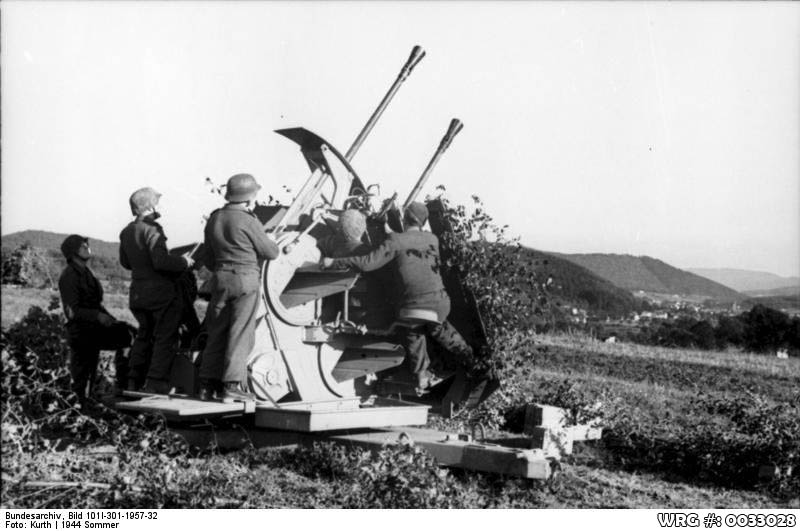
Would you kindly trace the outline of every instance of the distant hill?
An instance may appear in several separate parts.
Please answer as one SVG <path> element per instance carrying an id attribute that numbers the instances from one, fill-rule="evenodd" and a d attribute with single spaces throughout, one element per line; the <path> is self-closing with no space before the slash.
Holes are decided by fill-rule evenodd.
<path id="1" fill-rule="evenodd" d="M 63 234 L 37 230 L 28 230 L 17 232 L 2 236 L 2 248 L 12 250 L 26 243 L 34 247 L 42 249 L 56 251 L 60 256 L 60 245 L 69 234 Z M 117 260 L 119 256 L 119 244 L 115 242 L 107 242 L 90 237 L 89 241 L 92 253 L 96 256 L 100 256 Z"/>
<path id="2" fill-rule="evenodd" d="M 758 304 L 762 305 L 793 315 L 800 315 L 800 292 L 794 295 L 788 296 L 763 296 L 750 298 L 743 300 L 740 304 L 743 309 L 749 309 Z"/>
<path id="3" fill-rule="evenodd" d="M 796 288 L 800 291 L 800 277 L 783 277 L 767 272 L 720 268 L 716 269 L 706 268 L 694 268 L 687 270 L 693 273 L 702 276 L 740 292 L 754 292 L 766 294 L 766 292 L 783 288 Z M 779 295 L 784 293 L 772 293 Z"/>
<path id="4" fill-rule="evenodd" d="M 623 316 L 638 308 L 640 303 L 634 298 L 632 294 L 595 274 L 591 271 L 558 255 L 528 248 L 522 248 L 523 261 L 530 262 L 546 263 L 544 270 L 553 280 L 554 286 L 552 292 L 564 303 L 590 310 L 592 313 L 613 316 Z"/>
<path id="5" fill-rule="evenodd" d="M 52 263 L 51 274 L 56 281 L 66 263 L 60 250 L 61 243 L 69 235 L 37 230 L 27 230 L 2 236 L 2 249 L 4 255 L 24 244 L 44 250 Z M 130 272 L 122 268 L 119 262 L 119 244 L 96 239 L 89 236 L 89 241 L 92 253 L 94 257 L 90 265 L 92 269 L 100 279 L 109 280 L 130 280 Z"/>
<path id="6" fill-rule="evenodd" d="M 546 263 L 546 271 L 554 280 L 553 294 L 564 304 L 581 307 L 596 313 L 615 316 L 624 315 L 635 309 L 638 303 L 631 294 L 578 265 L 553 254 L 527 248 L 521 250 L 523 263 Z M 65 264 L 60 252 L 60 245 L 68 235 L 43 231 L 29 230 L 2 236 L 2 246 L 4 251 L 10 251 L 25 243 L 46 250 L 59 270 Z M 98 276 L 105 279 L 120 278 L 125 279 L 129 278 L 129 272 L 122 269 L 118 262 L 118 243 L 99 240 L 90 237 L 90 245 L 95 256 L 92 266 Z"/>
<path id="7" fill-rule="evenodd" d="M 603 254 L 559 254 L 558 256 L 583 267 L 600 277 L 625 290 L 686 295 L 698 295 L 716 299 L 733 301 L 743 299 L 743 295 L 730 288 L 706 278 L 674 267 L 660 260 L 645 256 L 636 257 L 629 255 Z"/>
<path id="8" fill-rule="evenodd" d="M 749 297 L 800 297 L 800 286 L 791 286 L 787 287 L 765 290 L 744 291 L 743 294 Z"/>

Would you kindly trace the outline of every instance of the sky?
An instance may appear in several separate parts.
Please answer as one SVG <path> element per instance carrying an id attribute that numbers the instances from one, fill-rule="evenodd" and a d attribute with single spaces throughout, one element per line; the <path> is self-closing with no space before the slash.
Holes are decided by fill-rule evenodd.
<path id="1" fill-rule="evenodd" d="M 723 267 L 772 272 L 784 276 L 800 276 L 800 4 L 720 2 L 323 2 L 43 2 L 4 0 L 0 6 L 2 105 L 2 234 L 31 229 L 80 234 L 113 242 L 131 217 L 127 199 L 135 189 L 149 185 L 161 192 L 162 223 L 172 247 L 201 239 L 204 216 L 222 203 L 204 183 L 207 176 L 219 184 L 235 173 L 252 173 L 263 186 L 261 196 L 289 200 L 309 174 L 296 145 L 272 131 L 303 125 L 345 152 L 397 75 L 415 44 L 428 52 L 399 91 L 352 163 L 362 179 L 404 199 L 428 162 L 453 117 L 465 125 L 435 169 L 422 196 L 443 185 L 452 201 L 467 203 L 477 194 L 490 214 L 525 245 L 550 252 L 648 255 L 678 267 Z"/>

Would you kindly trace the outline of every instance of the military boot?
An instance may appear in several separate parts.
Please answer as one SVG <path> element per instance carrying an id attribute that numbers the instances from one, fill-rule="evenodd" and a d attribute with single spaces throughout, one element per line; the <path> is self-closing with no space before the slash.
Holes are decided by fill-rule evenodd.
<path id="1" fill-rule="evenodd" d="M 203 401 L 212 401 L 220 399 L 223 391 L 222 381 L 217 380 L 202 380 L 199 391 L 197 395 L 198 398 Z"/>
<path id="2" fill-rule="evenodd" d="M 225 401 L 256 401 L 256 396 L 249 392 L 244 390 L 242 386 L 239 382 L 225 382 L 223 392 L 221 398 Z"/>
<path id="3" fill-rule="evenodd" d="M 160 394 L 165 395 L 170 394 L 171 388 L 169 382 L 163 380 L 159 380 L 148 378 L 142 391 L 143 393 Z"/>

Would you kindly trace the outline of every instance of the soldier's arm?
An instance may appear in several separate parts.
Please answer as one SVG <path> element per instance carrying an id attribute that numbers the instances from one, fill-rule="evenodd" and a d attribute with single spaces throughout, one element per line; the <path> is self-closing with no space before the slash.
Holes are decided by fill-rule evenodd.
<path id="1" fill-rule="evenodd" d="M 122 267 L 128 270 L 132 269 L 128 258 L 123 246 L 122 239 L 122 235 L 120 235 L 119 256 L 120 263 Z"/>
<path id="2" fill-rule="evenodd" d="M 165 236 L 155 227 L 150 226 L 146 234 L 146 242 L 154 269 L 158 271 L 179 272 L 187 269 L 188 263 L 180 256 L 174 256 L 169 254 L 167 249 Z"/>
<path id="3" fill-rule="evenodd" d="M 203 264 L 208 270 L 213 272 L 215 269 L 216 259 L 209 235 L 209 221 L 206 225 L 204 232 L 203 260 Z"/>
<path id="4" fill-rule="evenodd" d="M 78 284 L 78 280 L 74 275 L 64 274 L 59 280 L 59 289 L 65 315 L 68 321 L 75 320 L 89 322 L 97 322 L 98 318 L 99 310 L 81 307 L 79 303 L 80 299 Z"/>
<path id="5" fill-rule="evenodd" d="M 333 259 L 333 268 L 352 267 L 364 272 L 376 270 L 385 265 L 395 258 L 397 250 L 397 245 L 393 238 L 390 236 L 377 248 L 368 254 L 362 256 L 358 256 Z"/>
<path id="6" fill-rule="evenodd" d="M 278 245 L 265 233 L 263 228 L 254 217 L 247 227 L 247 235 L 253 244 L 254 248 L 259 259 L 273 260 L 277 258 L 280 252 Z"/>

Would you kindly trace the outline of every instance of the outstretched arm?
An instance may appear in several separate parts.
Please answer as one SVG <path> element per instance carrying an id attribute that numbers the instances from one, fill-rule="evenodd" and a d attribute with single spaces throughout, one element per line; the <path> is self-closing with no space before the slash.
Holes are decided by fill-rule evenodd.
<path id="1" fill-rule="evenodd" d="M 334 259 L 332 262 L 334 268 L 353 267 L 361 271 L 372 271 L 384 266 L 395 258 L 397 250 L 394 240 L 391 237 L 386 240 L 378 247 L 367 255 Z"/>

